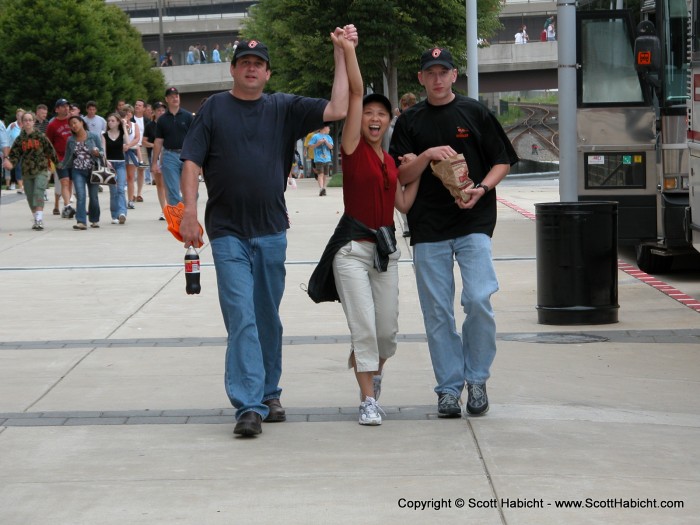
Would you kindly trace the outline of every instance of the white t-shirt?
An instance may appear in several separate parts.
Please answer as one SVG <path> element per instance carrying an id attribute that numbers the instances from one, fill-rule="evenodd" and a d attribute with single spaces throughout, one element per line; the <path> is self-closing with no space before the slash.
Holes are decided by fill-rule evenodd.
<path id="1" fill-rule="evenodd" d="M 107 129 L 107 125 L 105 119 L 98 115 L 96 115 L 92 118 L 88 118 L 90 117 L 85 116 L 85 120 L 88 125 L 89 131 L 94 133 L 98 135 L 98 136 L 102 134 Z"/>
<path id="2" fill-rule="evenodd" d="M 140 136 L 141 138 L 139 139 L 138 146 L 142 146 L 142 140 L 144 132 L 144 126 L 145 128 L 144 120 L 143 116 L 140 117 L 134 116 L 132 121 L 135 121 L 139 128 L 140 132 Z"/>

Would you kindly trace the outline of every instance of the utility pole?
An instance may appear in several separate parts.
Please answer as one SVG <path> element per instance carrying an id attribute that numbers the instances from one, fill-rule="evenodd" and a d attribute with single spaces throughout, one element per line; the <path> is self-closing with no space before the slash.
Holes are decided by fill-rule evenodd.
<path id="1" fill-rule="evenodd" d="M 478 45 L 477 24 L 477 0 L 465 0 L 466 24 L 466 39 L 467 61 L 468 91 L 468 96 L 477 100 L 479 99 L 478 64 L 477 43 Z"/>
<path id="2" fill-rule="evenodd" d="M 162 8 L 163 0 L 157 0 L 158 15 L 159 21 L 159 65 L 161 59 L 165 54 L 164 38 L 163 27 L 163 15 Z"/>
<path id="3" fill-rule="evenodd" d="M 577 73 L 576 54 L 576 4 L 574 0 L 559 0 L 557 11 L 558 78 L 558 95 L 560 171 L 559 180 L 560 201 L 565 202 L 578 202 L 577 179 L 577 129 L 576 118 L 577 90 L 576 77 Z"/>

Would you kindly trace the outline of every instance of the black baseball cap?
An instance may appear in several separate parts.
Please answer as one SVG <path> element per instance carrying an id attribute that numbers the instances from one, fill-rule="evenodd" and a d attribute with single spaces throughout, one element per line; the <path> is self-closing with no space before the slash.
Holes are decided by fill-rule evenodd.
<path id="1" fill-rule="evenodd" d="M 376 93 L 372 93 L 367 95 L 363 99 L 363 106 L 364 106 L 370 103 L 375 102 L 382 104 L 387 110 L 390 116 L 392 115 L 392 111 L 391 104 L 388 98 L 382 94 Z"/>
<path id="2" fill-rule="evenodd" d="M 58 107 L 64 105 L 68 105 L 69 103 L 67 99 L 63 98 L 59 98 L 56 102 L 54 107 Z"/>
<path id="3" fill-rule="evenodd" d="M 251 41 L 242 40 L 236 47 L 232 61 L 232 62 L 236 62 L 240 57 L 248 55 L 253 55 L 263 59 L 269 64 L 270 61 L 267 47 L 262 42 L 255 40 L 249 40 Z"/>
<path id="4" fill-rule="evenodd" d="M 179 92 L 177 88 L 173 87 L 170 87 L 166 89 L 165 93 L 165 97 L 172 94 L 179 94 Z"/>
<path id="5" fill-rule="evenodd" d="M 152 109 L 157 109 L 163 107 L 165 107 L 165 105 L 163 102 L 159 101 L 155 102 L 152 107 L 154 108 Z"/>
<path id="6" fill-rule="evenodd" d="M 455 68 L 452 56 L 448 49 L 435 47 L 427 50 L 421 55 L 421 70 L 425 70 L 434 65 L 440 65 L 449 69 L 453 69 Z"/>

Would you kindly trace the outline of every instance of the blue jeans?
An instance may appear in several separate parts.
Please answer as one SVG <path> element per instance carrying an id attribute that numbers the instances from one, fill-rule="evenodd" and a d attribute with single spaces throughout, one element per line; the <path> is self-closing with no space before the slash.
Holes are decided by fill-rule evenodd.
<path id="1" fill-rule="evenodd" d="M 166 191 L 166 200 L 169 205 L 176 205 L 181 201 L 180 184 L 182 167 L 183 163 L 180 159 L 180 154 L 172 151 L 163 150 L 161 157 L 161 168 Z"/>
<path id="2" fill-rule="evenodd" d="M 459 397 L 466 382 L 472 384 L 485 383 L 490 375 L 490 367 L 496 354 L 496 327 L 490 296 L 499 289 L 491 257 L 491 238 L 484 234 L 472 234 L 451 240 L 429 243 L 417 243 L 414 248 L 414 259 L 418 292 L 426 330 L 431 359 L 437 383 L 435 393 L 450 393 Z M 459 266 L 462 282 L 461 304 L 466 315 L 462 328 L 461 336 L 457 331 L 454 312 L 455 283 L 454 276 L 454 262 L 455 258 Z"/>
<path id="3" fill-rule="evenodd" d="M 110 197 L 110 210 L 112 219 L 118 219 L 119 215 L 127 215 L 126 186 L 126 165 L 125 161 L 110 161 L 111 165 L 115 169 L 117 182 L 115 185 L 109 185 Z"/>
<path id="4" fill-rule="evenodd" d="M 282 369 L 281 349 L 282 345 L 282 326 L 279 314 L 279 308 L 285 286 L 286 232 L 248 239 L 240 239 L 231 235 L 212 239 L 211 244 L 218 284 L 219 301 L 228 335 L 225 363 L 225 389 L 231 403 L 236 409 L 236 418 L 249 411 L 255 411 L 265 418 L 270 411 L 263 402 L 272 399 L 279 399 L 282 390 L 278 387 Z"/>
<path id="5" fill-rule="evenodd" d="M 91 223 L 95 223 L 99 222 L 100 216 L 100 210 L 98 198 L 99 193 L 99 184 L 92 184 L 89 182 L 90 174 L 90 170 L 83 170 L 74 168 L 70 170 L 76 196 L 76 222 L 85 224 L 87 223 L 86 210 L 86 196 L 89 191 L 89 206 L 87 214 Z"/>

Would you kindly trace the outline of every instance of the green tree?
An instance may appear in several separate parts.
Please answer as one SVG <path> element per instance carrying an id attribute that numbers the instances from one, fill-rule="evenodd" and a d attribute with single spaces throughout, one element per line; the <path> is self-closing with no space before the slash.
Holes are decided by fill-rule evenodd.
<path id="1" fill-rule="evenodd" d="M 333 75 L 332 45 L 328 36 L 332 29 L 350 23 L 356 24 L 360 35 L 358 57 L 366 85 L 378 92 L 385 92 L 394 106 L 398 105 L 399 91 L 415 90 L 418 86 L 416 77 L 421 52 L 432 45 L 449 47 L 461 67 L 465 66 L 466 33 L 465 0 L 301 0 L 261 0 L 252 10 L 243 32 L 243 37 L 260 39 L 270 47 L 273 75 L 269 84 L 270 89 L 321 97 L 329 97 Z M 500 0 L 478 0 L 478 30 L 481 37 L 489 38 L 499 27 Z M 384 89 L 384 78 L 389 88 Z"/>
<path id="2" fill-rule="evenodd" d="M 33 108 L 39 103 L 45 103 L 51 109 L 55 100 L 62 97 L 83 105 L 89 100 L 94 100 L 103 111 L 113 108 L 120 97 L 131 101 L 137 98 L 152 99 L 162 95 L 164 83 L 160 70 L 151 68 L 148 53 L 142 48 L 140 34 L 130 24 L 127 15 L 116 6 L 107 5 L 101 0 L 0 0 L 0 54 L 3 58 L 3 79 L 0 94 L 0 107 L 4 115 L 12 113 L 17 106 Z"/>

